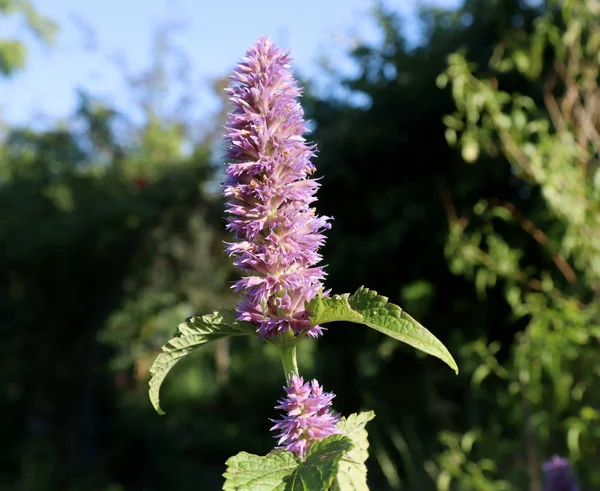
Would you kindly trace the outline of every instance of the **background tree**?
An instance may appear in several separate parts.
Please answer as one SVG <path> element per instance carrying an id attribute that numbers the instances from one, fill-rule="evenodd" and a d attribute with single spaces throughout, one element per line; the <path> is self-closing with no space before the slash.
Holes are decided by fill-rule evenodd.
<path id="1" fill-rule="evenodd" d="M 599 334 L 600 200 L 599 188 L 600 104 L 598 52 L 600 47 L 600 3 L 574 0 L 566 2 L 546 2 L 529 35 L 511 36 L 498 46 L 486 70 L 479 70 L 459 54 L 451 55 L 447 72 L 439 77 L 440 84 L 451 83 L 457 110 L 445 118 L 448 141 L 461 147 L 465 160 L 476 161 L 480 152 L 503 157 L 507 162 L 479 164 L 508 166 L 518 180 L 520 200 L 504 200 L 492 194 L 476 204 L 471 214 L 459 217 L 450 213 L 451 228 L 447 251 L 452 271 L 473 278 L 482 296 L 489 287 L 500 283 L 515 317 L 526 322 L 526 328 L 515 336 L 508 359 L 500 366 L 496 355 L 500 345 L 479 340 L 464 351 L 472 358 L 473 378 L 480 410 L 485 419 L 476 420 L 467 446 L 454 434 L 443 435 L 448 449 L 442 460 L 443 471 L 439 474 L 438 488 L 448 489 L 451 476 L 461 482 L 461 489 L 543 489 L 539 474 L 541 463 L 553 452 L 569 454 L 592 487 L 600 485 L 600 476 L 594 462 L 598 457 L 598 438 L 597 347 Z M 478 456 L 493 457 L 496 467 L 484 462 L 474 466 L 468 461 Z M 514 90 L 514 80 L 521 77 L 525 91 Z M 531 261 L 528 249 L 537 255 L 538 261 Z M 500 476 L 515 487 L 496 481 Z M 519 460 L 526 462 L 525 468 L 514 464 Z M 484 473 L 495 470 L 485 479 Z M 474 440 L 479 444 L 471 451 Z"/>
<path id="2" fill-rule="evenodd" d="M 42 14 L 33 7 L 32 3 L 26 0 L 0 0 L 0 17 L 11 16 L 18 16 L 22 18 L 26 27 L 26 31 L 32 34 L 42 42 L 50 44 L 53 42 L 57 29 L 57 25 L 48 17 Z M 0 37 L 0 74 L 8 76 L 21 69 L 25 66 L 27 55 L 27 46 L 22 39 Z"/>

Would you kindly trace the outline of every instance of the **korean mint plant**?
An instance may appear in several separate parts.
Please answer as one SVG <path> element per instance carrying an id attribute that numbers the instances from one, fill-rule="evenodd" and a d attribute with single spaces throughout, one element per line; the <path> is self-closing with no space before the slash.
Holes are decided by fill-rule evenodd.
<path id="1" fill-rule="evenodd" d="M 325 335 L 325 325 L 339 320 L 361 324 L 437 357 L 458 372 L 454 358 L 437 338 L 401 309 L 373 291 L 361 286 L 354 294 L 333 294 L 324 288 L 325 273 L 318 250 L 325 242 L 325 233 L 331 226 L 331 217 L 319 216 L 315 207 L 319 185 L 314 162 L 316 147 L 305 139 L 307 129 L 299 99 L 301 93 L 290 67 L 291 57 L 267 38 L 260 38 L 247 52 L 233 72 L 228 92 L 233 108 L 226 123 L 226 179 L 223 185 L 226 200 L 227 228 L 233 236 L 225 247 L 242 276 L 232 287 L 241 297 L 235 311 L 222 309 L 207 315 L 191 317 L 179 326 L 177 335 L 166 344 L 151 367 L 150 398 L 157 411 L 164 415 L 159 404 L 159 389 L 169 370 L 185 355 L 207 343 L 229 336 L 254 336 L 277 347 L 282 359 L 285 395 L 276 405 L 282 416 L 272 422 L 277 444 L 264 457 L 242 452 L 227 460 L 224 490 L 324 490 L 355 491 L 368 490 L 365 461 L 368 455 L 366 424 L 375 416 L 370 411 L 343 417 L 332 409 L 334 394 L 326 392 L 317 380 L 305 381 L 297 364 L 296 348 L 303 340 Z"/>

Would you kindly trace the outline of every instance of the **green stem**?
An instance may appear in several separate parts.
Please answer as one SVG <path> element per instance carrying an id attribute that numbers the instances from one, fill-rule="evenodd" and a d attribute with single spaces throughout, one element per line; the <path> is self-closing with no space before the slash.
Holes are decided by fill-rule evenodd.
<path id="1" fill-rule="evenodd" d="M 296 341 L 293 333 L 290 329 L 280 337 L 282 343 L 278 345 L 282 361 L 286 379 L 286 383 L 288 382 L 292 373 L 299 375 L 296 356 Z"/>

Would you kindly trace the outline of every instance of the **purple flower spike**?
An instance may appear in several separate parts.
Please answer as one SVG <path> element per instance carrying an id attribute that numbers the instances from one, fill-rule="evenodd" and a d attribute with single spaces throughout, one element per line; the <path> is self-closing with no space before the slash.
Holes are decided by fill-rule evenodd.
<path id="1" fill-rule="evenodd" d="M 279 448 L 283 448 L 298 455 L 303 458 L 313 442 L 332 435 L 339 433 L 336 425 L 339 421 L 339 417 L 330 410 L 331 402 L 335 395 L 331 393 L 324 393 L 316 380 L 304 383 L 303 378 L 293 374 L 289 382 L 289 387 L 284 387 L 287 394 L 287 398 L 280 400 L 276 409 L 284 410 L 287 414 L 283 416 L 281 420 L 272 420 L 276 423 L 271 429 L 272 431 L 279 430 L 278 441 Z"/>
<path id="2" fill-rule="evenodd" d="M 314 266 L 323 258 L 316 252 L 324 243 L 323 230 L 330 228 L 329 217 L 318 216 L 310 204 L 314 202 L 319 183 L 309 177 L 316 170 L 310 159 L 315 155 L 316 147 L 307 143 L 302 135 L 307 132 L 302 109 L 296 99 L 301 95 L 289 67 L 290 57 L 267 38 L 260 38 L 237 66 L 232 77 L 232 86 L 227 90 L 234 108 L 228 116 L 226 140 L 229 146 L 224 194 L 228 201 L 226 210 L 229 215 L 227 228 L 235 234 L 235 242 L 227 244 L 226 252 L 236 258 L 234 264 L 247 274 L 232 287 L 244 293 L 245 298 L 238 306 L 238 319 L 251 322 L 256 325 L 262 338 L 271 338 L 290 329 L 296 334 L 304 332 L 317 337 L 324 330 L 319 326 L 310 327 L 310 314 L 303 306 L 322 289 L 323 268 Z"/>
<path id="3" fill-rule="evenodd" d="M 551 460 L 545 463 L 543 467 L 546 482 L 544 491 L 579 491 L 580 489 L 572 472 L 569 461 L 557 455 L 554 455 Z"/>

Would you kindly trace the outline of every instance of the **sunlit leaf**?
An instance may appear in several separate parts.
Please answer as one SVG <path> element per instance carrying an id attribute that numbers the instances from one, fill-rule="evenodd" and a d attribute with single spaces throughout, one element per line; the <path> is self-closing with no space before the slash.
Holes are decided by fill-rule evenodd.
<path id="1" fill-rule="evenodd" d="M 345 321 L 363 324 L 391 337 L 442 360 L 458 373 L 457 364 L 445 346 L 434 335 L 395 304 L 389 303 L 387 298 L 378 294 L 374 291 L 361 287 L 354 295 L 344 294 L 325 298 L 318 296 L 309 303 L 307 307 L 312 314 L 311 319 L 311 325 L 319 325 L 334 321 Z"/>
<path id="2" fill-rule="evenodd" d="M 227 469 L 224 475 L 226 481 L 223 487 L 224 491 L 328 491 L 338 471 L 340 459 L 352 449 L 352 440 L 344 435 L 334 435 L 312 444 L 303 462 L 296 455 L 284 450 L 277 450 L 263 457 L 241 452 L 227 461 Z"/>
<path id="3" fill-rule="evenodd" d="M 154 407 L 159 414 L 165 414 L 160 405 L 160 388 L 165 377 L 175 364 L 183 357 L 203 345 L 229 336 L 248 335 L 256 335 L 256 328 L 249 323 L 237 321 L 234 312 L 221 310 L 211 314 L 202 316 L 192 316 L 178 326 L 178 330 L 175 336 L 162 347 L 162 351 L 155 360 L 150 369 L 152 376 L 149 383 L 149 396 Z"/>
<path id="4" fill-rule="evenodd" d="M 368 457 L 368 435 L 365 427 L 368 422 L 372 420 L 375 416 L 373 411 L 350 415 L 348 418 L 343 418 L 338 424 L 338 428 L 343 435 L 347 436 L 352 440 L 353 448 L 340 462 L 333 489 L 339 491 L 368 491 L 367 480 L 367 469 L 365 463 Z"/>

